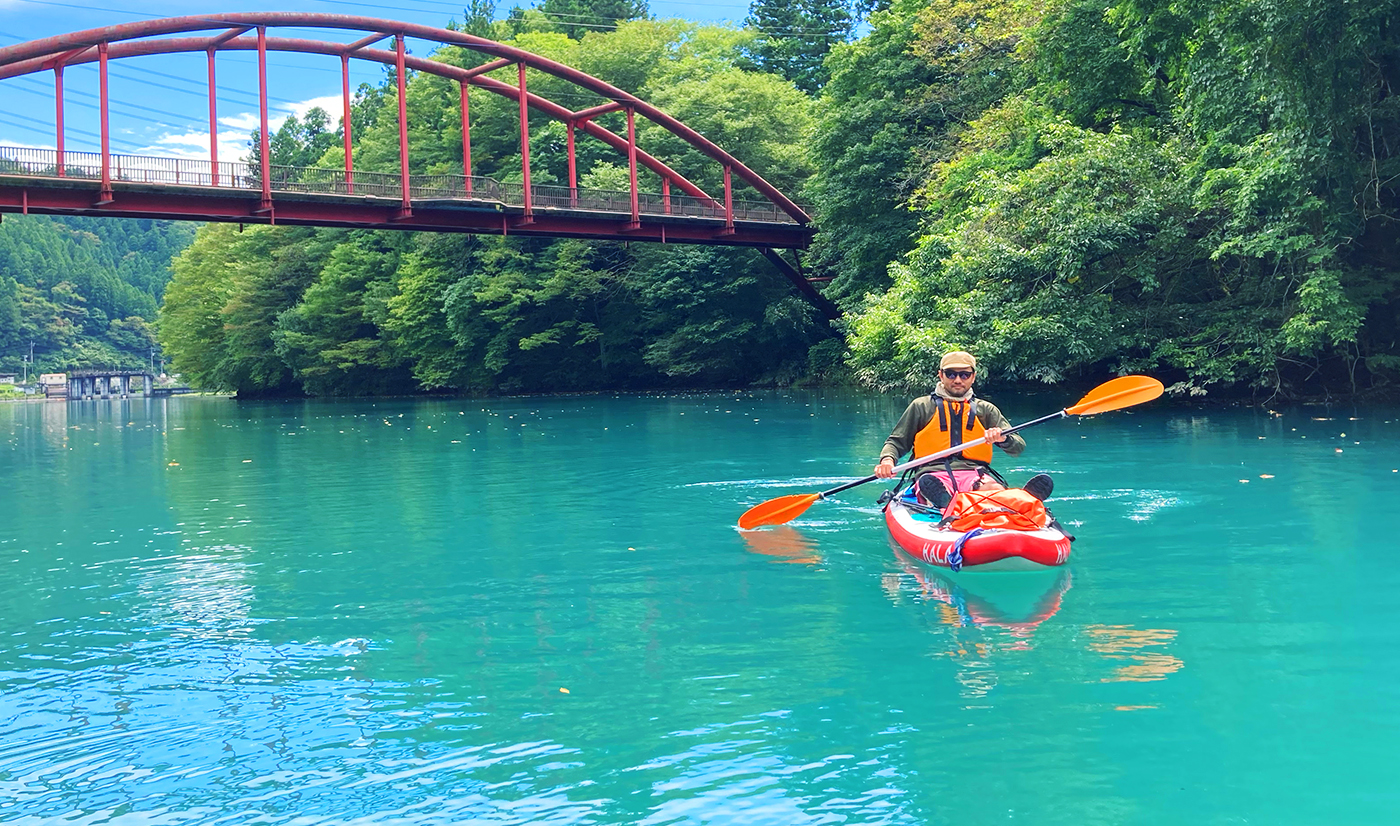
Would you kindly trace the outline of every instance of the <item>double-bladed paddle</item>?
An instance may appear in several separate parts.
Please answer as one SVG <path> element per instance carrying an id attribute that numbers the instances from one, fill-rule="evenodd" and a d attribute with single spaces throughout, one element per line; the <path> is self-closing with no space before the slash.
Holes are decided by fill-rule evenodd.
<path id="1" fill-rule="evenodd" d="M 1002 430 L 1005 435 L 1046 422 L 1072 415 L 1092 415 L 1116 410 L 1150 401 L 1160 396 L 1165 391 L 1161 382 L 1148 376 L 1130 375 L 1114 379 L 1097 386 L 1074 405 L 1052 414 Z M 881 477 L 873 475 L 818 493 L 789 495 L 765 501 L 745 512 L 739 519 L 739 527 L 745 529 L 786 523 L 803 513 L 816 501 L 875 480 Z M 951 447 L 895 467 L 893 472 L 901 472 L 957 454 L 978 442 L 974 441 Z"/>

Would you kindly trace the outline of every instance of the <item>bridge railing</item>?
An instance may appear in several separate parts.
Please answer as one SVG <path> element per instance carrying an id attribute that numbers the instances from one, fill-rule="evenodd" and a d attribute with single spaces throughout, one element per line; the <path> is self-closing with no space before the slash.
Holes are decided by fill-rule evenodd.
<path id="1" fill-rule="evenodd" d="M 110 178 L 112 182 L 262 191 L 261 168 L 242 162 L 221 162 L 216 165 L 207 160 L 111 154 Z M 403 194 L 399 174 L 310 167 L 268 165 L 271 191 L 283 193 L 368 196 L 399 200 Z M 0 175 L 98 180 L 102 178 L 102 157 L 99 153 L 64 151 L 61 164 L 56 150 L 0 145 Z M 484 177 L 444 174 L 410 176 L 410 199 L 484 201 L 514 207 L 525 206 L 524 184 L 503 182 Z M 546 185 L 531 186 L 531 200 L 533 207 L 631 214 L 631 192 Z M 678 216 L 724 219 L 727 213 L 721 200 L 680 194 L 637 193 L 639 213 L 651 216 Z M 769 201 L 732 199 L 735 220 L 769 223 L 797 223 L 784 211 Z"/>

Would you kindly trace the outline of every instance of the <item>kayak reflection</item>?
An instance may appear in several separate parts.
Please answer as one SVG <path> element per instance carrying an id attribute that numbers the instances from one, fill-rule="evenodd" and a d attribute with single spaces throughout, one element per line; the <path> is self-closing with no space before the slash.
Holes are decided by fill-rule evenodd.
<path id="1" fill-rule="evenodd" d="M 972 626 L 1005 629 L 1013 640 L 1005 647 L 1013 649 L 1027 649 L 1036 629 L 1059 612 L 1065 594 L 1072 588 L 1072 575 L 1068 569 L 1061 568 L 1050 571 L 1000 575 L 977 579 L 975 592 L 938 569 L 923 565 L 897 547 L 894 554 L 904 573 L 916 583 L 920 597 L 940 604 L 939 624 L 957 627 Z M 887 595 L 897 602 L 901 592 L 901 574 L 890 574 L 884 584 Z"/>
<path id="2" fill-rule="evenodd" d="M 774 558 L 775 562 L 787 563 L 818 564 L 822 561 L 814 542 L 795 528 L 784 525 L 764 530 L 739 532 L 750 551 Z"/>

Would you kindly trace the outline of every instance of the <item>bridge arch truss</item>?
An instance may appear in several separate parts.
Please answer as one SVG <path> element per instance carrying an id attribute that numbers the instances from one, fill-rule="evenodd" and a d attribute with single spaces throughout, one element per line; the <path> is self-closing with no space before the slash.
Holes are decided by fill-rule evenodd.
<path id="1" fill-rule="evenodd" d="M 56 151 L 0 147 L 0 212 L 27 212 L 535 235 L 789 248 L 805 248 L 813 233 L 807 213 L 753 170 L 680 121 L 626 91 L 556 61 L 504 44 L 456 31 L 367 17 L 316 13 L 258 12 L 178 17 L 82 31 L 0 48 L 0 79 L 52 72 L 54 87 Z M 110 153 L 108 62 L 152 54 L 207 53 L 210 138 L 210 161 L 141 158 Z M 345 162 L 342 170 L 285 168 L 271 164 L 267 54 L 281 51 L 337 56 L 341 63 Z M 411 175 L 406 88 L 408 71 L 434 74 L 455 82 L 459 89 L 463 163 L 461 175 Z M 354 170 L 349 67 L 352 58 L 396 67 L 400 167 L 397 174 Z M 261 145 L 257 166 L 218 160 L 217 52 L 256 51 Z M 487 91 L 518 102 L 522 183 L 506 184 L 472 174 L 470 103 L 472 90 Z M 65 151 L 64 68 L 97 62 L 99 74 L 100 153 Z M 636 121 L 640 116 L 668 131 L 722 167 L 723 193 L 711 194 L 637 145 Z M 566 124 L 568 186 L 541 186 L 531 182 L 529 117 L 532 110 Z M 579 132 L 603 142 L 626 158 L 630 185 L 624 193 L 579 188 L 574 138 Z M 607 101 L 578 111 L 528 90 L 527 68 L 555 76 Z M 406 53 L 408 37 L 464 48 L 484 61 L 470 68 Z M 269 36 L 269 30 L 286 28 L 335 30 L 362 34 L 351 42 Z M 615 111 L 625 114 L 626 134 L 615 133 L 597 122 L 598 116 Z M 661 193 L 643 193 L 638 185 L 641 168 L 661 178 Z M 747 183 L 763 200 L 736 199 L 735 182 Z M 514 85 L 487 75 L 516 66 Z M 393 48 L 375 48 L 387 39 Z"/>

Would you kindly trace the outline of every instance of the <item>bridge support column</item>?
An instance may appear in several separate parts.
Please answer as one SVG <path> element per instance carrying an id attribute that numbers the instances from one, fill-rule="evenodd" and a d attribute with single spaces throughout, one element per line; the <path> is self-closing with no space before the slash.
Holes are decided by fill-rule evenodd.
<path id="1" fill-rule="evenodd" d="M 127 375 L 120 376 L 121 398 L 127 398 L 130 396 L 131 388 L 131 377 Z"/>
<path id="2" fill-rule="evenodd" d="M 266 56 L 266 27 L 259 25 L 257 34 L 258 52 L 260 128 L 260 159 L 262 191 L 260 212 L 265 212 L 271 217 L 273 208 L 271 196 L 270 177 L 270 137 L 268 133 L 269 125 Z"/>
<path id="3" fill-rule="evenodd" d="M 773 249 L 764 247 L 759 249 L 760 253 L 796 287 L 806 300 L 820 311 L 828 321 L 836 321 L 842 317 L 842 312 L 833 302 L 821 295 L 800 271 Z M 839 333 L 835 332 L 834 328 L 828 327 L 828 331 L 832 336 L 839 337 Z"/>
<path id="4" fill-rule="evenodd" d="M 219 186 L 219 170 L 217 124 L 215 49 L 211 47 L 207 51 L 210 138 L 211 184 L 214 188 Z"/>
<path id="5" fill-rule="evenodd" d="M 406 50 L 404 37 L 401 33 L 396 36 L 396 54 L 397 88 L 399 120 L 399 143 L 401 167 L 401 184 L 402 196 L 399 218 L 412 217 L 409 167 L 406 100 Z"/>
<path id="6" fill-rule="evenodd" d="M 460 92 L 460 115 L 462 135 L 463 161 L 463 166 L 465 181 L 465 196 L 471 199 L 473 192 L 470 130 L 468 81 L 464 79 L 459 82 Z"/>
<path id="7" fill-rule="evenodd" d="M 635 230 L 640 228 L 639 203 L 636 132 L 635 127 L 635 110 L 629 106 L 626 111 L 630 193 L 631 220 L 627 228 Z"/>
<path id="8" fill-rule="evenodd" d="M 343 122 L 343 144 L 346 190 L 346 194 L 354 194 L 354 188 L 352 139 L 352 114 L 350 92 L 349 69 L 349 54 L 341 54 L 342 74 Z"/>
<path id="9" fill-rule="evenodd" d="M 523 224 L 533 223 L 533 217 L 532 190 L 530 168 L 528 110 L 528 98 L 526 82 L 526 66 L 523 61 L 518 64 L 518 80 L 519 116 L 521 136 L 522 164 L 524 199 L 523 207 L 524 217 Z"/>
<path id="10" fill-rule="evenodd" d="M 111 204 L 114 199 L 111 183 L 110 133 L 108 111 L 108 44 L 104 42 L 99 45 L 100 140 L 102 159 L 102 181 L 97 205 Z"/>
<path id="11" fill-rule="evenodd" d="M 732 191 L 732 167 L 727 164 L 724 167 L 724 174 L 723 178 L 724 186 L 724 203 L 726 226 L 721 235 L 731 235 L 735 233 L 734 222 L 733 202 Z"/>
<path id="12" fill-rule="evenodd" d="M 55 75 L 56 121 L 57 177 L 62 178 L 66 176 L 65 167 L 64 90 L 63 83 L 63 64 L 59 63 L 54 68 Z"/>
<path id="13" fill-rule="evenodd" d="M 567 125 L 567 138 L 568 184 L 570 192 L 570 206 L 576 208 L 578 192 L 575 135 L 575 125 L 571 120 Z"/>

